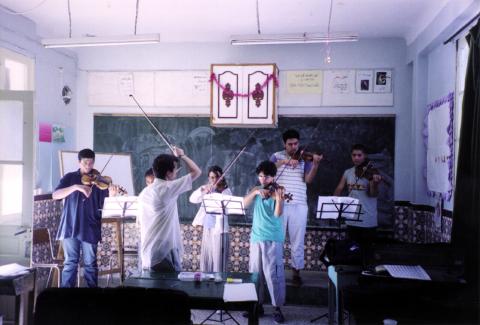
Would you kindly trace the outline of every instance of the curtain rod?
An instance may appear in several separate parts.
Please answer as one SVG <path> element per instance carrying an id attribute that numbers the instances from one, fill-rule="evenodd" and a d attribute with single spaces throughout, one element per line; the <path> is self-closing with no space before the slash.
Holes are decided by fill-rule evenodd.
<path id="1" fill-rule="evenodd" d="M 466 28 L 475 20 L 480 17 L 480 12 L 475 16 L 468 22 L 458 30 L 449 38 L 445 41 L 444 41 L 443 45 L 445 45 L 451 41 Z"/>

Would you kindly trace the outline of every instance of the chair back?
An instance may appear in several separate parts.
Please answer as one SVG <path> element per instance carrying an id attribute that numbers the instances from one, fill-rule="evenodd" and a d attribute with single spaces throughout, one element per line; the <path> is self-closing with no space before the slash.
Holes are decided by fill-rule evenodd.
<path id="1" fill-rule="evenodd" d="M 49 228 L 37 228 L 33 229 L 32 240 L 33 251 L 32 258 L 32 263 L 54 263 L 55 258 Z"/>

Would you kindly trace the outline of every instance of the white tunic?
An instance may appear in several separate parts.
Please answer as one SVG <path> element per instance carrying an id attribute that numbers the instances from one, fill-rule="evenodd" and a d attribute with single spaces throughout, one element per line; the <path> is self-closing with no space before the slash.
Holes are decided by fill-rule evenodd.
<path id="1" fill-rule="evenodd" d="M 210 214 L 205 212 L 205 208 L 203 202 L 203 197 L 204 195 L 201 191 L 201 187 L 200 187 L 192 193 L 189 199 L 191 203 L 197 204 L 202 203 L 192 223 L 193 226 L 202 226 L 206 229 L 214 228 L 214 233 L 228 233 L 229 230 L 228 219 L 227 217 L 221 214 Z M 220 194 L 228 195 L 232 195 L 231 189 L 227 188 Z"/>
<path id="2" fill-rule="evenodd" d="M 190 174 L 188 174 L 172 181 L 167 181 L 157 178 L 155 179 L 154 183 L 144 189 L 138 197 L 141 237 L 141 254 L 142 268 L 147 269 L 161 262 L 171 251 L 177 251 L 180 258 L 183 254 L 183 246 L 181 238 L 180 226 L 177 205 L 177 199 L 179 195 L 191 189 L 192 185 L 192 179 Z"/>

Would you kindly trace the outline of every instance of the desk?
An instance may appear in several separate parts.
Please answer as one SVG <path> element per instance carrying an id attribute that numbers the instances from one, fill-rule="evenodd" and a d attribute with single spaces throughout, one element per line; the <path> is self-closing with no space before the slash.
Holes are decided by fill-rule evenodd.
<path id="1" fill-rule="evenodd" d="M 358 283 L 358 277 L 360 276 L 362 268 L 360 266 L 348 265 L 330 265 L 328 268 L 328 321 L 330 325 L 335 324 L 342 325 L 344 320 L 343 316 L 344 312 L 343 303 L 343 288 L 350 285 L 354 285 Z"/>
<path id="2" fill-rule="evenodd" d="M 248 324 L 253 325 L 258 324 L 257 301 L 237 302 L 224 303 L 223 298 L 224 286 L 225 282 L 203 281 L 198 284 L 192 281 L 182 281 L 178 280 L 178 273 L 163 273 L 144 271 L 138 276 L 132 276 L 126 279 L 122 286 L 129 287 L 158 288 L 163 289 L 173 289 L 182 291 L 188 294 L 190 298 L 190 309 L 224 310 L 233 311 L 247 311 L 249 314 Z M 259 279 L 257 273 L 221 273 L 224 280 L 228 277 L 243 279 L 243 283 L 254 283 L 258 293 L 259 285 Z"/>
<path id="3" fill-rule="evenodd" d="M 346 308 L 355 315 L 357 322 L 376 323 L 381 322 L 385 318 L 396 318 L 400 323 L 407 322 L 421 323 L 426 322 L 435 323 L 439 322 L 448 323 L 455 320 L 447 318 L 449 314 L 457 317 L 469 311 L 468 300 L 461 298 L 468 287 L 459 277 L 460 272 L 452 267 L 434 266 L 424 266 L 425 271 L 431 276 L 431 281 L 395 278 L 388 275 L 383 275 L 361 272 L 360 267 L 339 265 L 329 268 L 329 279 L 332 283 L 332 292 L 329 286 L 329 317 L 334 317 L 338 324 L 343 324 L 344 302 Z M 335 306 L 338 315 L 334 315 L 335 311 Z M 331 325 L 332 320 L 328 319 Z"/>
<path id="4" fill-rule="evenodd" d="M 33 324 L 33 311 L 35 290 L 36 270 L 32 268 L 28 273 L 20 275 L 0 277 L 0 295 L 6 295 L 15 296 L 15 324 Z"/>

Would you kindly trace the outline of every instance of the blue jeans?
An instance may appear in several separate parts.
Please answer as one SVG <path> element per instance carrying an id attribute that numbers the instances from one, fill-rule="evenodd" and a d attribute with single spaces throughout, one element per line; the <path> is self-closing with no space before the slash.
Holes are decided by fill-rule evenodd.
<path id="1" fill-rule="evenodd" d="M 77 275 L 79 258 L 80 256 L 80 247 L 82 247 L 84 267 L 84 277 L 88 287 L 97 287 L 98 283 L 98 270 L 96 254 L 97 252 L 97 244 L 90 244 L 90 243 L 81 241 L 75 238 L 67 238 L 63 240 L 63 246 L 65 258 L 64 267 L 62 272 L 61 287 L 75 287 Z"/>

